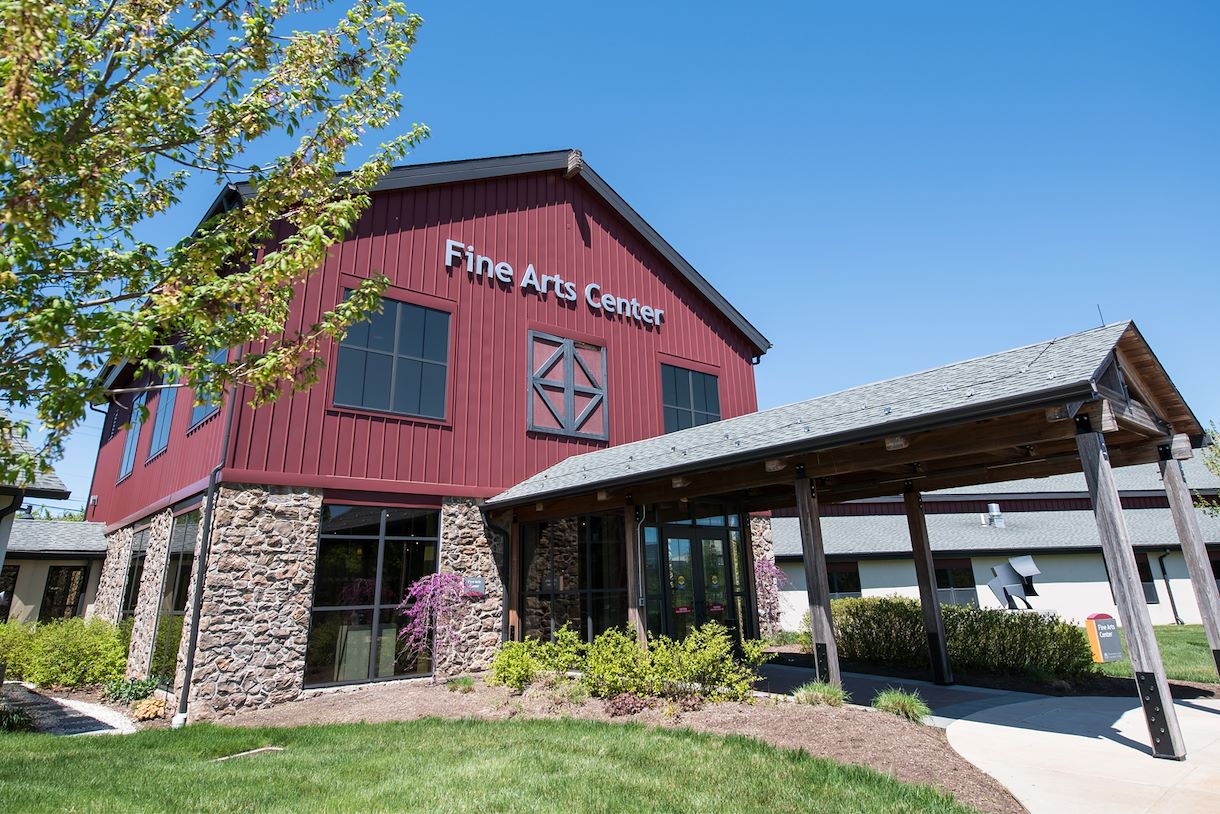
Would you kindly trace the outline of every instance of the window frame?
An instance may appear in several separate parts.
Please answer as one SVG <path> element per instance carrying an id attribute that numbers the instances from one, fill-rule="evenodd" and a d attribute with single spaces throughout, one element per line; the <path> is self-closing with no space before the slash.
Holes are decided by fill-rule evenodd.
<path id="1" fill-rule="evenodd" d="M 79 617 L 83 615 L 85 601 L 88 591 L 88 587 L 91 574 L 91 568 L 89 564 L 79 565 L 52 565 L 48 567 L 46 579 L 39 605 L 38 623 Z M 58 571 L 79 572 L 81 576 L 78 593 L 71 604 L 71 613 L 66 616 L 48 616 L 48 590 L 51 585 L 53 577 Z M 70 605 L 65 602 L 59 606 L 66 610 Z"/>
<path id="2" fill-rule="evenodd" d="M 587 340 L 559 336 L 543 330 L 531 329 L 527 332 L 527 399 L 527 431 L 570 438 L 599 441 L 609 441 L 610 429 L 607 375 L 608 369 L 607 348 L 603 340 L 600 345 Z M 557 428 L 538 425 L 535 421 L 535 392 L 537 391 L 549 410 L 551 402 L 545 398 L 544 379 L 536 373 L 544 362 L 535 360 L 534 351 L 537 338 L 561 346 L 544 361 L 551 361 L 558 353 L 563 356 L 556 364 L 563 365 L 563 416 L 557 415 L 551 409 L 551 414 L 562 426 Z M 600 361 L 599 380 L 593 374 L 576 353 L 577 345 L 599 351 Z M 578 428 L 586 426 L 594 410 L 599 404 L 602 412 L 601 431 L 589 432 Z M 601 386 L 592 388 L 575 384 L 574 376 L 577 363 L 581 366 L 589 380 Z M 577 394 L 594 397 L 579 416 L 575 414 L 575 398 Z M 553 369 L 554 365 L 547 365 L 547 371 Z M 553 388 L 555 382 L 548 382 Z"/>
<path id="3" fill-rule="evenodd" d="M 0 588 L 3 588 L 7 581 L 3 578 L 5 573 L 11 574 L 11 586 L 8 590 L 7 594 L 0 605 L 0 624 L 8 622 L 13 602 L 21 568 L 20 564 L 6 563 L 0 567 Z"/>
<path id="4" fill-rule="evenodd" d="M 177 377 L 172 377 L 163 381 L 164 387 L 157 392 L 156 412 L 150 437 L 149 452 L 145 462 L 148 463 L 165 451 L 168 447 L 176 405 L 178 387 L 169 385 L 176 385 Z M 161 446 L 157 446 L 159 432 L 161 436 Z"/>
<path id="5" fill-rule="evenodd" d="M 219 412 L 223 403 L 225 393 L 221 392 L 215 396 L 214 400 L 210 398 L 196 405 L 194 397 L 192 400 L 192 409 L 190 419 L 186 433 L 188 435 Z M 227 347 L 215 350 L 211 356 L 212 361 L 217 364 L 224 364 L 228 361 L 231 349 Z M 198 396 L 198 391 L 192 387 L 194 396 Z M 203 409 L 208 409 L 204 414 L 199 412 Z"/>
<path id="6" fill-rule="evenodd" d="M 147 403 L 147 392 L 141 392 L 134 396 L 127 426 L 116 485 L 122 482 L 132 475 L 134 471 L 134 466 L 138 453 L 139 438 L 144 421 L 143 415 L 140 408 Z"/>
<path id="7" fill-rule="evenodd" d="M 335 341 L 333 362 L 330 366 L 328 408 L 337 411 L 436 424 L 449 424 L 451 420 L 453 383 L 452 378 L 454 363 L 454 338 L 456 317 L 449 301 L 438 301 L 432 298 L 422 302 L 406 293 L 396 291 L 391 294 L 382 294 L 382 305 L 393 304 L 399 310 L 403 304 L 446 315 L 447 331 L 445 339 L 445 359 L 444 363 L 399 353 L 397 347 L 402 324 L 401 309 L 395 315 L 395 333 L 392 350 L 387 352 L 368 348 L 351 346 L 351 350 L 388 356 L 391 360 L 389 393 L 391 408 L 382 408 L 346 403 L 338 400 L 339 359 L 345 340 Z M 429 365 L 439 365 L 443 367 L 444 392 L 441 400 L 442 412 L 440 416 L 408 412 L 392 409 L 399 358 Z M 349 294 L 353 286 L 348 280 L 342 282 L 344 298 Z"/>
<path id="8" fill-rule="evenodd" d="M 713 423 L 723 419 L 722 401 L 719 386 L 720 372 L 711 372 L 671 361 L 662 358 L 660 362 L 661 405 L 661 426 L 664 434 Z M 694 392 L 695 376 L 710 378 L 715 382 L 716 406 L 715 418 L 695 424 L 695 416 L 712 416 L 712 411 L 695 409 Z M 684 407 L 666 402 L 666 367 L 687 373 L 687 395 L 690 406 Z M 680 411 L 689 415 L 692 423 L 689 428 L 668 427 L 667 417 L 669 410 Z"/>

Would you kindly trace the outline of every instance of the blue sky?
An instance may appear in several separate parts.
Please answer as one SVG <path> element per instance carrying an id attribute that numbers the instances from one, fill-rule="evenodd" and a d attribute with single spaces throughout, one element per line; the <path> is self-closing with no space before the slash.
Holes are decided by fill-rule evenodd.
<path id="1" fill-rule="evenodd" d="M 1095 326 L 1100 321 L 1134 318 L 1201 419 L 1220 418 L 1220 384 L 1213 372 L 1213 290 L 1220 250 L 1220 3 L 993 3 L 928 1 L 919 3 L 667 4 L 483 4 L 426 2 L 410 6 L 427 20 L 403 78 L 405 121 L 426 121 L 434 134 L 413 156 L 423 162 L 578 146 L 591 165 L 776 345 L 756 369 L 760 406 L 767 407 Z M 75 439 L 60 469 L 78 501 L 86 499 L 101 417 L 93 415 Z M 159 231 L 175 238 L 193 225 L 215 192 L 205 181 Z"/>

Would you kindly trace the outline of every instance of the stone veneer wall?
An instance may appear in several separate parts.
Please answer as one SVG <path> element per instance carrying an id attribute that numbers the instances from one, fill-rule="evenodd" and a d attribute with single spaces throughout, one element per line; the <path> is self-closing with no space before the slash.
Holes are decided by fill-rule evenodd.
<path id="1" fill-rule="evenodd" d="M 440 571 L 454 573 L 464 578 L 481 577 L 484 581 L 485 596 L 470 602 L 469 612 L 463 615 L 458 644 L 453 654 L 439 654 L 435 672 L 438 677 L 488 668 L 501 638 L 504 589 L 500 568 L 504 560 L 504 541 L 502 535 L 487 528 L 477 503 L 467 498 L 444 498 L 440 516 Z"/>
<path id="2" fill-rule="evenodd" d="M 91 616 L 116 624 L 119 620 L 131 550 L 131 544 L 133 537 L 133 526 L 128 526 L 107 535 L 107 549 L 100 576 Z"/>
<path id="3" fill-rule="evenodd" d="M 780 633 L 780 620 L 781 616 L 778 579 L 773 576 L 767 578 L 770 584 L 760 586 L 760 574 L 759 563 L 769 562 L 773 567 L 767 571 L 773 571 L 775 562 L 772 538 L 772 529 L 770 517 L 751 515 L 749 528 L 752 556 L 755 564 L 754 575 L 759 632 L 763 638 Z"/>
<path id="4" fill-rule="evenodd" d="M 140 586 L 134 613 L 128 657 L 127 672 L 128 677 L 146 677 L 151 663 L 159 608 L 166 568 L 173 517 L 173 510 L 168 508 L 152 516 Z"/>
<path id="5" fill-rule="evenodd" d="M 243 708 L 262 708 L 296 698 L 302 690 L 315 574 L 318 528 L 322 498 L 320 490 L 226 483 L 216 491 L 213 526 L 190 697 L 191 720 L 229 715 Z M 190 636 L 190 617 L 188 612 L 178 656 L 177 693 L 182 691 L 184 657 Z"/>

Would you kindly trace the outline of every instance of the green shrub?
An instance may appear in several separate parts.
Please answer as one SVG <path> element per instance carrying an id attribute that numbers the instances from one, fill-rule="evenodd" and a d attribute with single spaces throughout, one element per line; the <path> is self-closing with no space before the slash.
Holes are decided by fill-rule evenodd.
<path id="1" fill-rule="evenodd" d="M 878 693 L 871 705 L 876 709 L 896 715 L 917 723 L 922 723 L 925 717 L 931 715 L 931 710 L 928 706 L 916 692 L 907 692 L 897 689 L 890 688 Z"/>
<path id="2" fill-rule="evenodd" d="M 641 648 L 635 634 L 625 628 L 611 628 L 595 638 L 587 647 L 582 680 L 594 697 L 607 698 L 626 693 L 642 696 L 658 695 L 660 687 L 653 674 L 649 652 Z"/>
<path id="3" fill-rule="evenodd" d="M 6 664 L 6 678 L 11 679 L 23 679 L 34 635 L 34 628 L 33 624 L 9 623 L 0 623 L 0 663 Z"/>
<path id="4" fill-rule="evenodd" d="M 38 685 L 72 687 L 102 683 L 123 677 L 126 657 L 119 632 L 115 626 L 99 619 L 84 620 L 79 618 L 37 624 L 27 659 L 22 665 L 23 678 Z"/>
<path id="5" fill-rule="evenodd" d="M 797 703 L 811 705 L 822 705 L 838 707 L 850 701 L 850 697 L 840 686 L 821 681 L 810 681 L 793 690 L 792 695 Z"/>
<path id="6" fill-rule="evenodd" d="M 508 641 L 501 644 L 492 662 L 490 684 L 503 685 L 517 692 L 523 691 L 533 680 L 539 670 L 539 664 L 534 652 L 539 644 L 534 640 L 519 641 Z"/>
<path id="7" fill-rule="evenodd" d="M 743 645 L 745 664 L 734 658 L 733 638 L 727 628 L 714 621 L 692 630 L 683 640 L 673 640 L 663 636 L 650 639 L 650 654 L 652 681 L 656 688 L 655 694 L 678 698 L 697 694 L 708 700 L 745 700 L 750 697 L 757 675 L 753 669 L 765 659 L 762 642 L 747 642 Z"/>
<path id="8" fill-rule="evenodd" d="M 25 710 L 14 708 L 0 701 L 0 732 L 27 732 L 34 731 L 36 727 L 32 718 Z"/>
<path id="9" fill-rule="evenodd" d="M 584 661 L 586 646 L 577 631 L 566 623 L 554 633 L 552 641 L 538 643 L 536 655 L 541 669 L 564 673 L 581 669 Z"/>
<path id="10" fill-rule="evenodd" d="M 150 697 L 158 687 L 159 681 L 155 675 L 144 679 L 131 678 L 125 679 L 119 678 L 105 682 L 103 688 L 103 695 L 106 700 L 130 705 L 134 702 Z"/>
<path id="11" fill-rule="evenodd" d="M 955 605 L 941 605 L 951 663 L 956 670 L 979 673 L 1049 675 L 1061 678 L 1076 678 L 1094 671 L 1089 645 L 1083 629 L 1050 614 L 974 608 Z M 831 603 L 840 658 L 853 661 L 913 667 L 928 667 L 927 641 L 918 600 L 892 596 L 840 599 Z"/>

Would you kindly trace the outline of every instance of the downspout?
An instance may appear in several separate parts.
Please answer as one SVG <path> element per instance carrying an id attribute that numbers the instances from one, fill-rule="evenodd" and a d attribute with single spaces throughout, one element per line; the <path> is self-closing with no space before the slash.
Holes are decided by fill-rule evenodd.
<path id="1" fill-rule="evenodd" d="M 191 612 L 191 627 L 184 663 L 184 677 L 178 703 L 178 710 L 171 723 L 173 729 L 185 727 L 197 644 L 206 571 L 211 538 L 215 494 L 219 476 L 226 463 L 239 386 L 234 384 L 230 397 L 223 436 L 220 460 L 210 473 L 205 502 L 202 537 L 196 567 L 196 575 Z"/>
<path id="2" fill-rule="evenodd" d="M 639 507 L 639 519 L 636 525 L 635 536 L 633 543 L 635 549 L 637 596 L 636 601 L 637 613 L 646 607 L 645 581 L 645 570 L 641 545 L 643 524 L 645 523 L 647 505 Z"/>
<path id="3" fill-rule="evenodd" d="M 24 490 L 19 490 L 12 496 L 12 500 L 10 505 L 0 509 L 0 524 L 2 524 L 4 519 L 11 514 L 15 514 L 20 508 L 23 502 Z M 5 681 L 6 663 L 0 659 L 0 686 Z M 4 545 L 0 550 L 0 566 L 2 566 L 7 552 L 7 540 L 4 540 Z"/>
<path id="4" fill-rule="evenodd" d="M 501 617 L 501 642 L 509 641 L 509 593 L 512 581 L 512 569 L 511 551 L 512 545 L 511 530 L 494 522 L 489 512 L 485 509 L 481 509 L 485 525 L 490 529 L 501 535 L 504 541 L 504 568 L 502 577 L 503 595 Z"/>
<path id="5" fill-rule="evenodd" d="M 1158 563 L 1161 571 L 1174 618 L 1176 625 L 1185 625 L 1184 621 L 1179 615 L 1164 560 L 1172 551 L 1166 550 L 1163 554 L 1158 557 Z"/>

